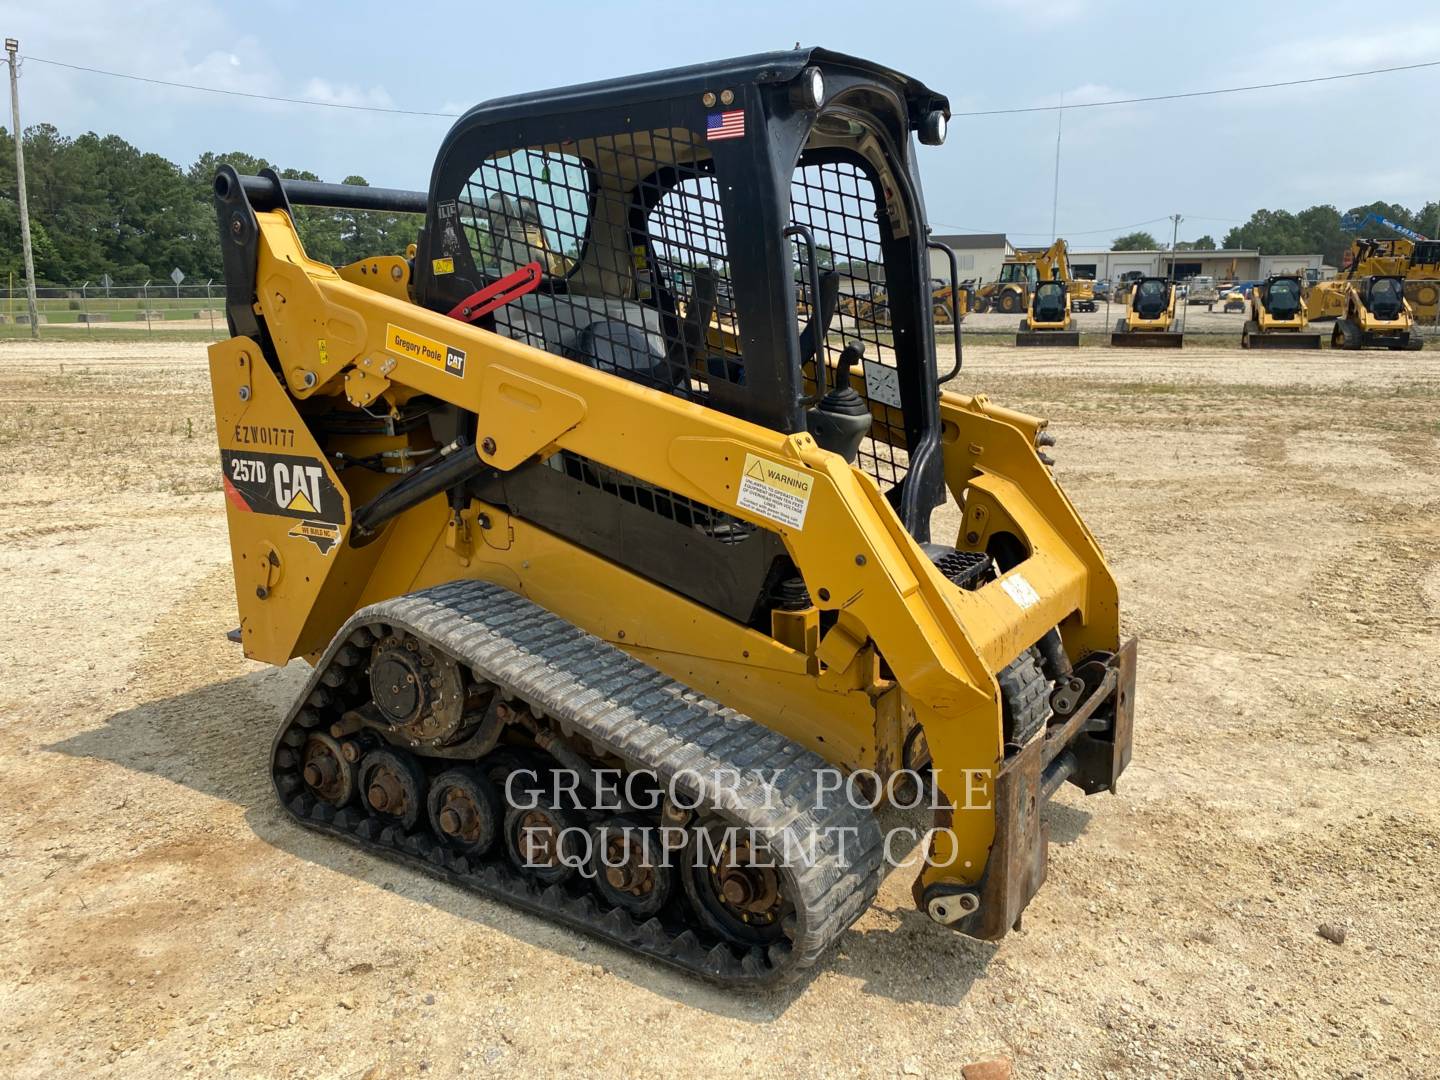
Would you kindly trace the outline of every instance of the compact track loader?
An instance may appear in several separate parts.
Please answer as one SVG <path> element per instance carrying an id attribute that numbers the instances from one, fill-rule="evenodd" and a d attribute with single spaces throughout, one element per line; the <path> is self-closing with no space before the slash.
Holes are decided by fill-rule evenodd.
<path id="1" fill-rule="evenodd" d="M 1366 348 L 1382 348 L 1394 350 L 1421 350 L 1424 342 L 1417 329 L 1410 303 L 1404 296 L 1405 280 L 1399 275 L 1376 275 L 1350 280 L 1344 315 L 1336 319 L 1331 342 L 1333 348 L 1351 350 Z"/>
<path id="2" fill-rule="evenodd" d="M 1169 279 L 1157 277 L 1142 277 L 1133 283 L 1126 299 L 1126 314 L 1116 322 L 1111 339 L 1112 346 L 1183 348 L 1183 332 L 1176 328 L 1176 292 L 1174 284 Z"/>
<path id="3" fill-rule="evenodd" d="M 1274 275 L 1252 288 L 1250 316 L 1242 327 L 1241 344 L 1243 348 L 1320 349 L 1321 339 L 1320 333 L 1308 331 L 1303 281 L 1295 275 Z"/>
<path id="4" fill-rule="evenodd" d="M 1079 331 L 1072 328 L 1071 303 L 1068 285 L 1063 281 L 1053 280 L 1039 282 L 1031 294 L 1027 316 L 1021 323 L 1015 339 L 1016 346 L 1046 346 L 1079 347 Z"/>
<path id="5" fill-rule="evenodd" d="M 215 182 L 232 335 L 209 350 L 243 646 L 248 656 L 279 665 L 304 656 L 314 671 L 276 733 L 270 766 L 280 802 L 298 824 L 729 987 L 774 986 L 812 965 L 872 900 L 886 865 L 914 855 L 916 904 L 935 924 L 993 940 L 1011 928 L 1046 876 L 1045 802 L 1067 780 L 1087 792 L 1112 791 L 1130 756 L 1136 645 L 1120 637 L 1117 586 L 1099 548 L 1047 467 L 1045 421 L 944 389 L 962 355 L 937 360 L 917 146 L 944 140 L 947 99 L 886 66 L 807 48 L 493 101 L 470 110 L 445 137 L 426 193 L 296 182 L 220 169 Z M 413 247 L 336 269 L 306 256 L 290 208 L 300 204 L 423 214 Z M 834 332 L 841 283 L 821 262 L 884 282 L 890 319 Z M 929 799 L 934 829 L 881 835 L 873 805 Z"/>

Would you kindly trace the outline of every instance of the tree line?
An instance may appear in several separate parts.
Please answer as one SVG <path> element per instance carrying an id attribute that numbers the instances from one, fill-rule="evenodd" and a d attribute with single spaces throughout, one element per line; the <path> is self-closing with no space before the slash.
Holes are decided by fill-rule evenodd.
<path id="1" fill-rule="evenodd" d="M 1247 222 L 1228 231 L 1218 246 L 1210 235 L 1176 243 L 1176 250 L 1252 249 L 1264 254 L 1322 254 L 1327 264 L 1340 267 L 1345 253 L 1357 236 L 1386 238 L 1396 235 L 1373 221 L 1357 233 L 1341 229 L 1342 212 L 1331 204 L 1313 206 L 1298 212 L 1263 209 L 1255 211 Z M 1425 236 L 1440 238 L 1440 203 L 1431 200 L 1416 212 L 1399 204 L 1378 201 L 1362 206 L 1353 207 L 1347 212 L 1361 215 L 1374 213 Z M 1117 237 L 1112 245 L 1114 251 L 1168 249 L 1149 232 L 1139 231 Z"/>
<path id="2" fill-rule="evenodd" d="M 118 136 L 89 133 L 69 138 L 47 123 L 26 128 L 24 146 L 33 253 L 38 284 L 77 286 L 109 274 L 116 283 L 165 281 L 177 266 L 191 282 L 224 279 L 211 184 L 218 165 L 227 162 L 246 175 L 271 165 L 265 159 L 241 152 L 203 154 L 184 169 L 158 154 L 143 152 Z M 333 265 L 342 265 L 374 254 L 399 253 L 417 236 L 420 216 L 302 207 L 296 209 L 297 225 L 308 255 Z M 0 285 L 13 273 L 17 283 L 23 277 L 13 135 L 0 127 Z M 287 179 L 320 180 L 312 171 L 278 170 Z M 352 174 L 343 183 L 366 185 L 365 178 Z"/>

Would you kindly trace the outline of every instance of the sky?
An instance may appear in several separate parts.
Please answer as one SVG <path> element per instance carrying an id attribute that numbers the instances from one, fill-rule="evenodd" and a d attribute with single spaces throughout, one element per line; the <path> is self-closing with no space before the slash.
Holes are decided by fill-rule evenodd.
<path id="1" fill-rule="evenodd" d="M 979 0 L 970 4 L 849 3 L 617 3 L 425 4 L 186 0 L 65 0 L 64 5 L 0 0 L 0 31 L 21 42 L 20 54 L 179 82 L 264 94 L 454 114 L 488 98 L 803 44 L 857 54 L 913 75 L 949 97 L 953 112 L 1068 104 L 1258 83 L 1440 60 L 1440 5 L 1405 5 L 1402 25 L 1366 19 L 1353 2 L 1244 7 L 1112 4 L 1067 0 Z M 1066 111 L 1062 122 L 1057 227 L 1074 248 L 1105 247 L 1114 236 L 1141 227 L 1168 241 L 1171 214 L 1183 214 L 1179 239 L 1216 238 L 1260 207 L 1296 210 L 1322 202 L 1344 208 L 1378 199 L 1415 207 L 1440 196 L 1440 141 L 1433 138 L 1439 67 L 1322 84 L 1180 101 Z M 111 133 L 186 166 L 204 151 L 242 150 L 334 180 L 357 173 L 378 185 L 422 189 L 451 120 L 280 104 L 148 85 L 21 61 L 22 123 L 50 122 L 66 134 Z M 920 149 L 929 219 L 937 232 L 1005 232 L 1019 245 L 1050 241 L 1058 114 L 954 118 L 945 146 Z"/>

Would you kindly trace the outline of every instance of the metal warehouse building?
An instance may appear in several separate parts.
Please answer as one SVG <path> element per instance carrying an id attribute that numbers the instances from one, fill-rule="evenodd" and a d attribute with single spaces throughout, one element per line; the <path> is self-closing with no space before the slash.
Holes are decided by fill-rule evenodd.
<path id="1" fill-rule="evenodd" d="M 1272 274 L 1291 273 L 1323 279 L 1334 275 L 1334 268 L 1325 266 L 1322 255 L 1263 255 L 1254 249 L 1222 249 L 1203 251 L 1181 251 L 1174 253 L 1174 276 L 1179 282 L 1195 276 L 1209 276 L 1221 281 L 1243 281 L 1262 280 Z M 1172 254 L 1165 250 L 1112 251 L 1072 250 L 1069 254 L 1072 271 L 1077 277 L 1101 280 L 1114 280 L 1129 272 L 1138 272 L 1146 276 L 1170 276 Z"/>
<path id="2" fill-rule="evenodd" d="M 1221 249 L 1177 252 L 1174 256 L 1175 278 L 1180 281 L 1196 276 L 1209 276 L 1221 281 L 1255 281 L 1277 273 L 1292 273 L 1321 280 L 1335 276 L 1335 268 L 1326 265 L 1321 254 L 1263 255 L 1255 249 Z M 951 248 L 956 254 L 960 280 L 980 283 L 997 280 L 1005 259 L 1019 250 L 1044 250 L 1044 246 L 1016 249 L 1003 233 L 935 235 L 931 238 Z M 1070 249 L 1069 256 L 1073 274 L 1081 279 L 1114 280 L 1131 271 L 1147 276 L 1170 276 L 1171 254 L 1168 250 L 1108 251 Z M 949 265 L 942 253 L 930 251 L 931 278 L 948 281 Z"/>

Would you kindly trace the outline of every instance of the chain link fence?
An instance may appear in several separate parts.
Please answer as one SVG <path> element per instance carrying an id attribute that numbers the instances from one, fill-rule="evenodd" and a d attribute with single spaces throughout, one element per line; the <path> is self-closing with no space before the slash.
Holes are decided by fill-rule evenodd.
<path id="1" fill-rule="evenodd" d="M 148 332 L 157 335 L 177 330 L 199 330 L 221 335 L 226 333 L 223 282 L 211 281 L 201 284 L 150 283 L 102 286 L 90 282 L 77 287 L 46 287 L 36 289 L 39 326 L 72 328 L 67 337 L 83 329 L 92 333 L 109 328 Z M 18 286 L 0 288 L 0 328 L 13 337 L 19 329 L 28 335 L 30 318 L 25 288 Z"/>
<path id="2" fill-rule="evenodd" d="M 86 284 L 76 287 L 45 287 L 37 290 L 40 327 L 65 328 L 65 337 L 115 330 L 159 336 L 177 331 L 198 331 L 221 337 L 226 335 L 223 282 L 211 281 L 205 283 L 100 285 Z M 1213 299 L 1189 296 L 1184 284 L 1176 303 L 1175 329 L 1202 342 L 1224 345 L 1229 338 L 1238 344 L 1243 326 L 1250 316 L 1250 297 L 1241 290 Z M 971 311 L 962 318 L 964 339 L 979 344 L 1012 344 L 1026 316 L 1022 300 L 1008 310 Z M 1094 312 L 1072 312 L 1072 327 L 1080 332 L 1084 343 L 1105 343 L 1125 315 L 1126 303 L 1119 290 L 1097 289 Z M 1405 293 L 1415 315 L 1416 327 L 1427 348 L 1440 348 L 1440 279 L 1411 279 L 1405 282 Z M 853 334 L 872 322 L 888 333 L 888 304 L 883 296 L 860 302 L 841 302 L 831 334 Z M 0 337 L 29 336 L 28 306 L 24 287 L 0 287 Z M 948 314 L 948 299 L 936 302 L 937 329 L 945 366 L 953 333 Z M 1310 323 L 1328 345 L 1334 326 L 1333 313 Z M 1343 290 L 1327 309 L 1343 311 Z"/>

